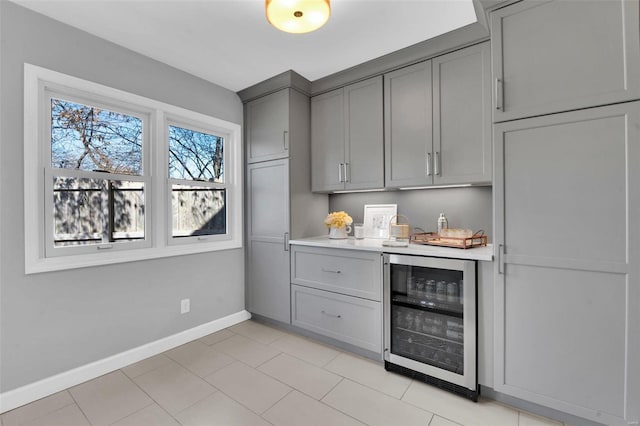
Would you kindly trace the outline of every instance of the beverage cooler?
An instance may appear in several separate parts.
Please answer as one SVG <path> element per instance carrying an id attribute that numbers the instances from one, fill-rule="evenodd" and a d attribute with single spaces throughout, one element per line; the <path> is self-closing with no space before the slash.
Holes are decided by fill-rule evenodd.
<path id="1" fill-rule="evenodd" d="M 477 374 L 476 279 L 476 261 L 404 255 L 384 254 L 384 357 L 386 369 L 410 376 L 459 394 L 476 401 L 478 396 Z"/>

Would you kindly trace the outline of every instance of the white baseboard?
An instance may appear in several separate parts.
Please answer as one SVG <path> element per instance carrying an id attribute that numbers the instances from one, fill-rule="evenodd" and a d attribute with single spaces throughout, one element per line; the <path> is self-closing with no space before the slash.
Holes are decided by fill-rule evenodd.
<path id="1" fill-rule="evenodd" d="M 0 394 L 0 414 L 47 396 L 121 368 L 176 347 L 251 318 L 249 311 L 244 310 L 158 340 L 126 351 L 55 375 L 44 379 Z"/>

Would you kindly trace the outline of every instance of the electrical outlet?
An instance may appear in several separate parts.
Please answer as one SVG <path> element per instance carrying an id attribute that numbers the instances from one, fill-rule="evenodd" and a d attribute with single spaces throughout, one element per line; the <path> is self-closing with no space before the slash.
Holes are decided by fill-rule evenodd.
<path id="1" fill-rule="evenodd" d="M 190 299 L 182 299 L 181 302 L 181 314 L 184 314 L 190 312 Z"/>

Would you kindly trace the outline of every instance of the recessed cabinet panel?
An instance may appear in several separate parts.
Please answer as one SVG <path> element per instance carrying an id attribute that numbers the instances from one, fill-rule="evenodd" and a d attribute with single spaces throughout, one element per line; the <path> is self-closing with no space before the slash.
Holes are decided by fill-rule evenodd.
<path id="1" fill-rule="evenodd" d="M 283 249 L 284 242 L 263 241 L 254 239 L 249 241 L 248 254 L 251 261 L 248 266 L 248 273 L 251 284 L 248 288 L 250 293 L 248 299 L 250 312 L 290 324 L 290 296 L 289 273 L 289 252 Z"/>
<path id="2" fill-rule="evenodd" d="M 330 191 L 344 189 L 344 118 L 343 105 L 344 101 L 342 88 L 311 98 L 311 135 L 312 191 Z"/>
<path id="3" fill-rule="evenodd" d="M 627 170 L 626 149 L 628 142 L 626 113 L 621 112 L 588 117 L 584 114 L 571 119 L 554 116 L 530 122 L 535 126 L 503 132 L 505 171 L 505 240 L 509 255 L 523 255 L 535 257 L 575 259 L 591 262 L 626 262 L 626 245 L 627 229 L 626 222 Z"/>
<path id="4" fill-rule="evenodd" d="M 497 94 L 494 105 L 494 120 L 499 121 L 550 113 L 640 98 L 640 52 L 638 31 L 640 15 L 637 1 L 618 0 L 602 1 L 554 1 L 526 1 L 492 12 L 491 20 L 494 83 Z"/>
<path id="5" fill-rule="evenodd" d="M 289 231 L 289 188 L 288 159 L 248 165 L 247 172 L 248 185 L 250 189 L 248 193 L 249 225 L 248 233 L 250 238 L 271 238 L 284 239 L 284 233 Z"/>
<path id="6" fill-rule="evenodd" d="M 383 135 L 383 98 L 382 77 L 379 76 L 344 88 L 345 104 L 345 129 L 346 139 L 345 160 L 346 166 L 345 189 L 375 189 L 384 187 L 384 173 L 383 152 L 384 148 Z"/>
<path id="7" fill-rule="evenodd" d="M 285 89 L 246 103 L 247 159 L 249 163 L 289 157 L 289 89 Z"/>
<path id="8" fill-rule="evenodd" d="M 293 283 L 302 285 L 364 298 L 377 301 L 381 300 L 382 267 L 380 254 L 370 252 L 332 249 L 312 248 L 301 246 L 293 246 L 291 263 L 292 267 L 291 279 Z"/>
<path id="9" fill-rule="evenodd" d="M 491 100 L 490 48 L 487 42 L 441 56 L 433 59 L 433 125 L 434 185 L 470 183 L 492 183 Z"/>
<path id="10" fill-rule="evenodd" d="M 505 290 L 504 309 L 505 340 L 504 353 L 504 382 L 509 386 L 539 395 L 552 400 L 592 409 L 623 417 L 625 385 L 625 352 L 626 278 L 624 274 L 595 273 L 584 271 L 544 268 L 519 265 L 507 265 L 509 277 Z"/>
<path id="11" fill-rule="evenodd" d="M 292 285 L 292 324 L 368 350 L 377 353 L 381 353 L 382 339 L 382 315 L 380 303 L 358 298 L 310 288 Z"/>
<path id="12" fill-rule="evenodd" d="M 431 184 L 433 180 L 432 159 L 432 112 L 431 61 L 425 61 L 384 75 L 385 101 L 385 187 L 393 187 L 424 185 Z"/>

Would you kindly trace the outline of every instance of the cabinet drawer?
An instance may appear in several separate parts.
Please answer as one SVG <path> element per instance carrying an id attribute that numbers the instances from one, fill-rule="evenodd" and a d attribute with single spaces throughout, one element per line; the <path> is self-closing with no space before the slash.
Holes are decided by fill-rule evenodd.
<path id="1" fill-rule="evenodd" d="M 292 285 L 292 324 L 302 328 L 381 354 L 382 338 L 382 322 L 381 303 L 300 286 Z"/>
<path id="2" fill-rule="evenodd" d="M 299 246 L 292 246 L 291 273 L 292 283 L 372 300 L 381 301 L 382 271 L 382 259 L 380 253 Z"/>

